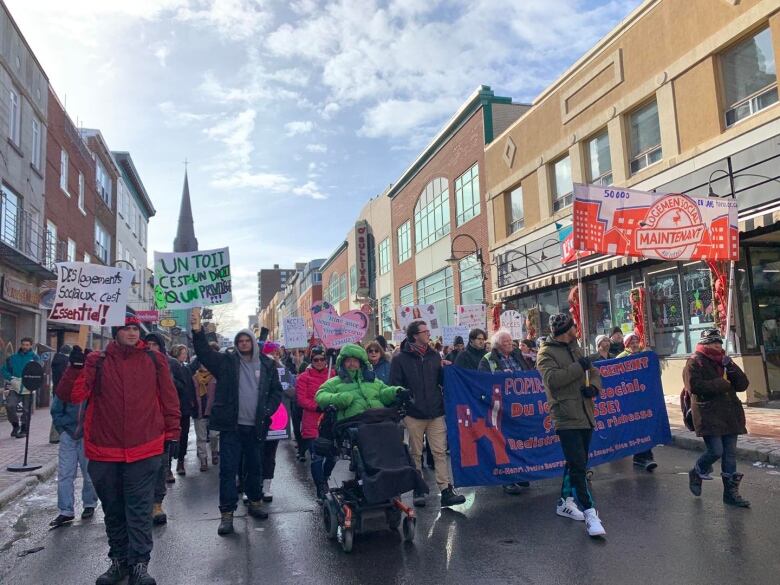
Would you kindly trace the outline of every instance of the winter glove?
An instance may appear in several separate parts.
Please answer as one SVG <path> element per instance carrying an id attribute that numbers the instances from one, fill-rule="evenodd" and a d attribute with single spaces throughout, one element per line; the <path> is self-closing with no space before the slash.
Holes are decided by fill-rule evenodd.
<path id="1" fill-rule="evenodd" d="M 727 355 L 723 355 L 725 356 L 722 359 L 722 365 L 724 368 L 728 368 L 729 366 L 733 364 L 733 362 L 732 358 Z"/>
<path id="2" fill-rule="evenodd" d="M 402 404 L 406 404 L 411 401 L 412 395 L 411 390 L 401 387 L 397 391 L 397 395 L 398 401 Z"/>
<path id="3" fill-rule="evenodd" d="M 178 441 L 170 440 L 166 440 L 164 444 L 164 448 L 167 453 L 171 459 L 177 458 L 179 449 Z"/>
<path id="4" fill-rule="evenodd" d="M 598 396 L 599 392 L 598 388 L 593 385 L 589 385 L 589 386 L 581 388 L 581 392 L 585 398 L 594 398 Z"/>
<path id="5" fill-rule="evenodd" d="M 69 362 L 71 366 L 76 369 L 81 369 L 84 367 L 85 359 L 85 355 L 81 347 L 75 344 L 69 356 Z"/>
<path id="6" fill-rule="evenodd" d="M 591 366 L 591 360 L 587 357 L 580 357 L 579 359 L 578 357 L 578 362 L 582 368 L 584 372 L 588 372 Z"/>

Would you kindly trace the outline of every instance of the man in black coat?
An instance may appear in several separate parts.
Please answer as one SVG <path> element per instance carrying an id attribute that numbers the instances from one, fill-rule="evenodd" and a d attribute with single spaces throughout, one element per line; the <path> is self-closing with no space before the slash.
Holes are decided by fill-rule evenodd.
<path id="1" fill-rule="evenodd" d="M 221 521 L 217 534 L 224 535 L 233 533 L 233 515 L 238 503 L 237 478 L 240 465 L 243 457 L 247 477 L 244 488 L 249 500 L 248 513 L 254 517 L 263 519 L 269 516 L 262 507 L 262 452 L 273 414 L 281 403 L 283 392 L 275 362 L 261 353 L 253 332 L 248 329 L 241 330 L 234 339 L 234 347 L 222 353 L 213 351 L 200 324 L 200 309 L 193 309 L 191 319 L 194 348 L 199 361 L 217 380 L 214 402 L 209 420 L 209 428 L 220 432 L 220 503 Z"/>
<path id="2" fill-rule="evenodd" d="M 432 452 L 435 465 L 436 480 L 441 493 L 441 503 L 442 507 L 465 503 L 465 497 L 454 492 L 451 482 L 446 452 L 447 443 L 442 386 L 442 362 L 440 354 L 429 346 L 430 332 L 426 321 L 416 320 L 409 324 L 406 331 L 407 337 L 402 343 L 400 352 L 392 359 L 389 380 L 390 385 L 403 386 L 411 391 L 412 403 L 407 406 L 404 422 L 409 434 L 409 447 L 411 456 L 420 472 L 423 440 L 426 435 Z M 414 505 L 425 506 L 425 495 L 421 492 L 414 492 Z"/>
<path id="3" fill-rule="evenodd" d="M 480 362 L 486 353 L 485 346 L 487 338 L 486 332 L 478 328 L 470 330 L 469 337 L 469 342 L 465 349 L 459 353 L 454 363 L 455 366 L 470 370 L 478 370 Z"/>

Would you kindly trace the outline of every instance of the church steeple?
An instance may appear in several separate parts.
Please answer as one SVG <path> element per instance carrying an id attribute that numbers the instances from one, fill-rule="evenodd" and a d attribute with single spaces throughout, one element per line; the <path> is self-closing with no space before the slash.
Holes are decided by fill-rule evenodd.
<path id="1" fill-rule="evenodd" d="M 185 175 L 176 236 L 174 240 L 174 252 L 181 252 L 194 251 L 198 250 L 198 242 L 195 236 L 194 225 L 188 182 L 187 171 L 185 167 Z"/>

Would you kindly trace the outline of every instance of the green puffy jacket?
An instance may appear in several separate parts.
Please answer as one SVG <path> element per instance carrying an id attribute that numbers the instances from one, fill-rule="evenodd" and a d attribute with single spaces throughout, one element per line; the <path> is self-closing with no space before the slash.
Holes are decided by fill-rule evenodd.
<path id="1" fill-rule="evenodd" d="M 387 407 L 394 403 L 400 387 L 388 386 L 374 375 L 365 350 L 357 344 L 347 344 L 341 350 L 336 362 L 338 376 L 331 378 L 322 385 L 315 395 L 315 401 L 323 409 L 332 405 L 338 409 L 337 419 L 339 420 L 358 415 L 368 409 Z M 361 363 L 361 369 L 351 372 L 346 370 L 343 365 L 344 360 L 349 357 L 357 358 Z"/>
<path id="2" fill-rule="evenodd" d="M 595 423 L 593 399 L 585 397 L 581 391 L 585 384 L 585 374 L 578 361 L 582 354 L 576 342 L 566 344 L 550 338 L 543 343 L 537 355 L 536 367 L 541 374 L 550 409 L 550 413 L 557 430 L 594 428 Z M 592 366 L 589 370 L 591 385 L 601 390 L 601 378 L 598 368 Z"/>

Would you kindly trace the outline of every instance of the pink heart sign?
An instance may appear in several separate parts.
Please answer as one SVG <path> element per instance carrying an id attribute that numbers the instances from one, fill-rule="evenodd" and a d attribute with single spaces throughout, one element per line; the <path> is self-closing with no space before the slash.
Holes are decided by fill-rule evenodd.
<path id="1" fill-rule="evenodd" d="M 332 305 L 326 301 L 318 301 L 312 305 L 311 309 L 313 325 L 316 337 L 319 337 L 327 348 L 339 348 L 348 343 L 359 343 L 366 334 L 368 327 L 368 318 L 365 313 L 358 310 L 352 310 L 340 315 Z"/>

